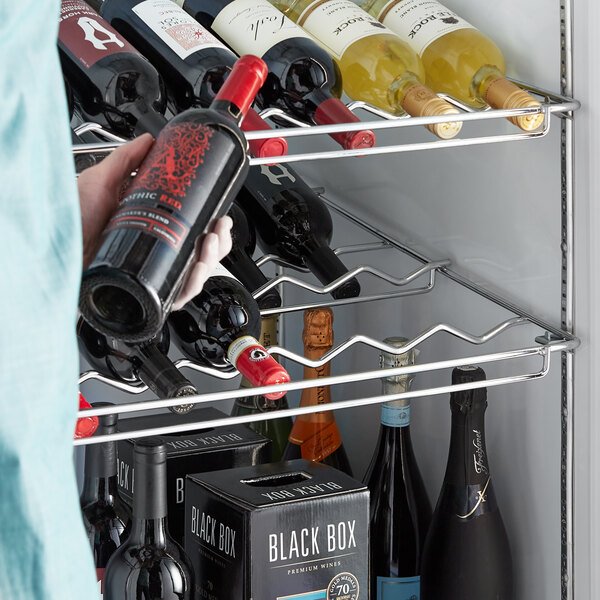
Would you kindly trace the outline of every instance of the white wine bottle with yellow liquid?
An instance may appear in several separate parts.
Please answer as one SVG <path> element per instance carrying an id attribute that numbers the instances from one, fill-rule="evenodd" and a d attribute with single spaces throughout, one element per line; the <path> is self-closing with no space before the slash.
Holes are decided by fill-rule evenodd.
<path id="1" fill-rule="evenodd" d="M 460 112 L 425 86 L 425 72 L 423 63 L 409 45 L 350 0 L 269 0 L 282 12 L 312 35 L 336 60 L 342 73 L 344 92 L 352 99 L 366 102 L 395 115 L 407 113 L 413 116 L 426 116 L 456 114 Z M 461 130 L 462 122 L 427 124 L 428 129 L 440 138 L 446 139 L 454 137 Z"/>
<path id="2" fill-rule="evenodd" d="M 539 102 L 528 93 L 506 78 L 504 57 L 494 42 L 458 15 L 435 0 L 353 0 L 356 4 L 398 35 L 421 57 L 426 73 L 426 84 L 437 93 L 446 93 L 474 107 L 490 106 L 496 109 L 518 108 L 540 106 Z M 541 112 L 508 118 L 511 122 L 526 131 L 535 130 L 543 124 L 544 117 Z"/>

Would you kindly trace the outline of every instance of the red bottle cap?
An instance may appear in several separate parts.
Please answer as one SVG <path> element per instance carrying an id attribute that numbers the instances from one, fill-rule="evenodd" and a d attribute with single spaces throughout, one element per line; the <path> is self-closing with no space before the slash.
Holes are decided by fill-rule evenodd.
<path id="1" fill-rule="evenodd" d="M 74 435 L 74 439 L 86 438 L 92 436 L 96 430 L 99 424 L 99 420 L 97 416 L 91 416 L 89 417 L 83 417 L 77 419 Z M 92 407 L 85 399 L 81 393 L 79 393 L 79 410 L 90 408 Z"/>
<path id="2" fill-rule="evenodd" d="M 320 103 L 315 112 L 315 122 L 319 125 L 349 123 L 360 122 L 360 120 L 342 101 L 337 98 L 330 98 Z M 352 149 L 369 148 L 374 146 L 376 140 L 374 131 L 366 129 L 357 131 L 334 133 L 329 135 L 340 144 L 345 149 Z"/>
<path id="3" fill-rule="evenodd" d="M 286 370 L 274 359 L 256 339 L 251 336 L 244 336 L 234 341 L 228 348 L 228 359 L 253 386 L 260 386 L 273 385 L 291 382 L 290 377 Z M 282 391 L 264 394 L 265 398 L 272 400 L 276 400 L 284 396 L 287 392 Z"/>
<path id="4" fill-rule="evenodd" d="M 222 100 L 230 102 L 239 108 L 242 114 L 247 114 L 248 110 L 253 102 L 258 91 L 264 83 L 268 73 L 267 65 L 260 58 L 253 55 L 244 55 L 235 62 L 231 72 L 215 97 L 215 101 Z"/>
<path id="5" fill-rule="evenodd" d="M 287 141 L 280 136 L 275 138 L 259 139 L 249 141 L 249 145 L 251 154 L 256 157 L 277 156 L 282 156 L 286 154 L 288 149 Z M 268 123 L 264 121 L 254 109 L 250 108 L 241 125 L 242 131 L 249 131 L 272 130 Z"/>

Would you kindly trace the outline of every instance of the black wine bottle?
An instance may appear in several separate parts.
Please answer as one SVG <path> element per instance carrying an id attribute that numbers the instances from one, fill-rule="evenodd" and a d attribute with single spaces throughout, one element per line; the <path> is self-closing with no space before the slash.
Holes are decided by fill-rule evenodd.
<path id="1" fill-rule="evenodd" d="M 167 86 L 173 112 L 177 113 L 195 106 L 208 107 L 228 76 L 237 58 L 224 44 L 199 24 L 177 5 L 168 0 L 95 0 L 92 4 L 99 7 L 100 14 L 118 31 L 146 56 L 159 72 Z M 287 153 L 287 142 L 283 137 L 252 140 L 249 144 L 251 154 L 257 156 L 277 156 Z M 269 130 L 269 126 L 253 109 L 249 109 L 241 124 L 243 131 Z"/>
<path id="2" fill-rule="evenodd" d="M 332 238 L 333 226 L 331 216 L 325 204 L 306 182 L 291 167 L 284 165 L 269 166 L 251 167 L 245 185 L 238 195 L 238 201 L 254 224 L 259 245 L 265 253 L 273 253 L 287 262 L 300 268 L 309 268 L 323 284 L 327 285 L 347 273 L 348 270 L 329 246 Z M 333 298 L 338 299 L 358 296 L 360 292 L 359 282 L 354 277 L 331 291 Z"/>
<path id="3" fill-rule="evenodd" d="M 166 466 L 166 446 L 160 438 L 145 438 L 136 443 L 134 449 L 134 465 L 135 473 L 133 495 L 133 515 L 131 533 L 126 541 L 118 548 L 109 561 L 105 573 L 104 600 L 192 600 L 194 592 L 192 569 L 188 558 L 181 547 L 170 537 L 167 528 Z"/>
<path id="4" fill-rule="evenodd" d="M 129 43 L 83 0 L 61 0 L 58 45 L 63 72 L 73 90 L 86 119 L 96 121 L 107 128 L 127 137 L 148 131 L 156 137 L 165 123 L 166 96 L 162 82 L 155 68 Z"/>
<path id="5" fill-rule="evenodd" d="M 129 344 L 99 333 L 81 317 L 77 325 L 77 333 L 80 352 L 90 365 L 102 375 L 127 383 L 136 384 L 142 381 L 158 398 L 178 398 L 197 394 L 196 388 L 183 375 L 169 359 L 167 355 L 170 344 L 170 334 L 167 324 L 164 325 L 158 336 L 152 340 L 139 344 Z M 170 407 L 171 411 L 179 414 L 188 413 L 194 406 L 190 404 Z"/>
<path id="6" fill-rule="evenodd" d="M 509 543 L 492 484 L 485 442 L 484 427 L 484 414 L 487 404 L 485 387 L 471 390 L 452 392 L 450 398 L 452 423 L 449 456 L 443 484 L 424 547 L 421 572 L 421 600 L 510 600 L 514 599 L 512 565 Z M 485 380 L 485 373 L 480 367 L 454 368 L 452 378 L 453 385 Z"/>
<path id="7" fill-rule="evenodd" d="M 245 138 L 237 125 L 247 111 L 266 75 L 266 67 L 258 57 L 246 56 L 239 59 L 209 109 L 190 109 L 173 118 L 163 129 L 139 169 L 138 173 L 104 232 L 100 248 L 92 263 L 83 274 L 80 295 L 80 310 L 88 322 L 100 332 L 130 342 L 144 341 L 159 333 L 194 259 L 196 242 L 215 218 L 226 214 L 247 173 L 248 161 Z"/>
<path id="8" fill-rule="evenodd" d="M 423 548 L 432 513 L 431 507 L 415 457 L 410 436 L 410 400 L 396 400 L 382 405 L 381 422 L 378 441 L 372 460 L 365 476 L 365 481 L 370 491 L 370 597 L 374 600 L 420 598 L 420 565 Z M 400 355 L 386 353 L 380 354 L 380 367 L 392 368 L 414 364 L 416 351 L 412 350 Z M 402 375 L 383 379 L 383 393 L 396 394 L 409 391 L 413 376 Z M 383 341 L 388 344 L 400 347 L 406 343 L 407 338 L 391 337 Z"/>
<path id="9" fill-rule="evenodd" d="M 256 235 L 254 227 L 251 223 L 243 210 L 235 201 L 230 208 L 229 215 L 233 221 L 233 227 L 231 231 L 232 243 L 232 248 L 228 255 L 222 259 L 223 266 L 237 278 L 250 292 L 254 292 L 267 283 L 268 279 L 256 264 L 252 258 L 256 245 Z M 256 301 L 260 309 L 276 308 L 281 306 L 281 298 L 276 288 L 271 288 Z"/>
<path id="10" fill-rule="evenodd" d="M 105 568 L 111 556 L 129 535 L 131 527 L 131 509 L 118 492 L 116 442 L 109 441 L 86 446 L 83 487 L 80 499 L 81 508 L 85 530 L 92 548 L 97 575 L 101 593 L 103 592 Z M 96 435 L 107 435 L 116 432 L 117 415 L 101 415 Z M 99 402 L 91 405 L 95 408 L 111 406 L 111 403 Z"/>
<path id="11" fill-rule="evenodd" d="M 291 460 L 299 458 L 320 462 L 336 468 L 352 476 L 352 471 L 342 441 L 333 411 L 322 412 L 299 415 L 295 419 L 282 460 Z M 304 316 L 303 342 L 305 356 L 313 360 L 318 360 L 333 347 L 333 312 L 330 308 L 306 309 Z M 332 401 L 329 385 L 302 389 L 300 406 L 326 405 Z M 304 379 L 315 379 L 330 376 L 330 362 L 318 368 L 304 367 Z"/>
<path id="12" fill-rule="evenodd" d="M 262 57 L 269 69 L 267 81 L 257 96 L 257 104 L 263 108 L 276 107 L 305 121 L 317 124 L 349 123 L 361 121 L 341 101 L 342 83 L 340 71 L 333 59 L 307 33 L 277 10 L 266 0 L 184 0 L 182 6 L 204 26 L 210 28 L 239 54 L 251 54 Z M 364 130 L 331 134 L 332 138 L 347 149 L 369 148 L 375 144 L 375 134 L 370 130 Z"/>
<path id="13" fill-rule="evenodd" d="M 221 266 L 205 283 L 201 292 L 180 310 L 172 312 L 169 318 L 173 339 L 184 354 L 190 358 L 215 369 L 230 371 L 236 368 L 255 386 L 272 385 L 289 382 L 290 378 L 286 370 L 268 354 L 258 340 L 261 325 L 258 305 L 246 288 Z M 272 401 L 282 397 L 286 392 L 273 392 L 264 396 Z"/>
<path id="14" fill-rule="evenodd" d="M 286 446 L 292 427 L 292 417 L 283 417 L 276 419 L 271 419 L 253 422 L 247 424 L 249 428 L 272 440 L 272 462 L 280 461 Z M 251 414 L 257 414 L 279 410 L 283 410 L 289 408 L 286 395 L 276 400 L 270 400 L 261 395 L 255 395 L 237 398 L 231 412 L 231 416 L 241 416 Z M 260 342 L 265 348 L 277 344 L 277 327 L 278 315 L 271 315 L 262 318 Z M 247 389 L 254 386 L 244 377 L 241 383 L 241 389 Z"/>

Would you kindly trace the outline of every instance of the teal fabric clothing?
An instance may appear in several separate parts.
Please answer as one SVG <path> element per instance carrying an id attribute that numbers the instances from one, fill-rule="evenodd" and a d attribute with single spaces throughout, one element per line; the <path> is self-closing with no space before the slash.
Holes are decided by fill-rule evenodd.
<path id="1" fill-rule="evenodd" d="M 56 46 L 59 0 L 0 0 L 0 201 L 1 205 L 0 262 L 0 600 L 95 600 L 99 597 L 90 548 L 82 526 L 74 471 L 72 439 L 76 417 L 78 361 L 75 324 L 82 255 L 81 229 L 74 170 L 71 157 L 67 110 Z"/>

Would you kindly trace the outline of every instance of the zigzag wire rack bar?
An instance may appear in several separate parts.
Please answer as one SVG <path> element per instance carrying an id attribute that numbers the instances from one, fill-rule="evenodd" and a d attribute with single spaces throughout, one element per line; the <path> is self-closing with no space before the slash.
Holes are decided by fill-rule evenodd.
<path id="1" fill-rule="evenodd" d="M 515 81 L 520 86 L 538 97 L 543 104 L 539 107 L 528 107 L 516 109 L 475 109 L 450 96 L 439 95 L 461 110 L 460 114 L 422 117 L 395 116 L 363 102 L 350 102 L 347 106 L 351 111 L 362 110 L 381 119 L 376 121 L 370 120 L 354 123 L 316 126 L 304 123 L 288 115 L 279 109 L 266 109 L 260 113 L 263 118 L 275 117 L 290 123 L 291 127 L 258 132 L 249 132 L 245 134 L 248 140 L 282 137 L 291 138 L 361 130 L 366 127 L 373 130 L 423 126 L 436 123 L 460 121 L 466 123 L 477 121 L 495 120 L 542 112 L 544 116 L 544 126 L 540 129 L 532 132 L 518 131 L 508 134 L 484 135 L 475 135 L 444 140 L 440 139 L 422 142 L 389 145 L 357 150 L 335 150 L 308 152 L 272 157 L 250 158 L 250 165 L 271 164 L 356 156 L 364 156 L 477 145 L 534 139 L 546 136 L 550 130 L 550 114 L 558 114 L 567 117 L 580 106 L 579 101 Z M 95 127 L 92 131 L 110 141 L 94 144 L 78 144 L 73 147 L 73 154 L 98 153 L 108 153 L 123 143 L 115 136 Z"/>

